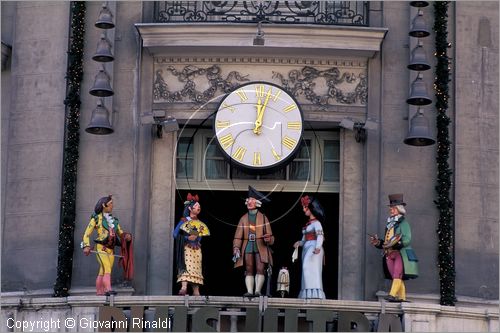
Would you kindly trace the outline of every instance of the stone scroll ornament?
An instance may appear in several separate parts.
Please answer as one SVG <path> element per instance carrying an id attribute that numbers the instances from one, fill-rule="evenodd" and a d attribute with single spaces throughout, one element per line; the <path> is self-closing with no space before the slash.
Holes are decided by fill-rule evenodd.
<path id="1" fill-rule="evenodd" d="M 235 71 L 230 72 L 225 78 L 222 76 L 220 67 L 216 65 L 211 66 L 207 68 L 200 68 L 189 64 L 179 71 L 173 66 L 169 66 L 165 69 L 172 74 L 180 82 L 184 84 L 181 90 L 175 91 L 171 91 L 168 86 L 163 77 L 163 70 L 160 69 L 156 71 L 155 76 L 153 91 L 154 100 L 164 100 L 168 102 L 173 102 L 187 100 L 197 103 L 206 103 L 216 96 L 217 91 L 228 93 L 245 81 L 249 81 L 247 76 Z M 208 81 L 209 87 L 203 91 L 198 90 L 195 80 L 199 77 L 203 77 Z"/>
<path id="2" fill-rule="evenodd" d="M 324 70 L 319 70 L 310 66 L 306 66 L 301 69 L 292 70 L 286 75 L 272 71 L 272 78 L 279 81 L 280 85 L 295 98 L 304 98 L 316 106 L 327 106 L 343 104 L 348 105 L 356 104 L 361 105 L 367 105 L 367 78 L 365 72 L 359 73 L 342 72 L 337 66 Z M 153 90 L 154 102 L 193 102 L 199 104 L 207 103 L 219 94 L 227 94 L 246 81 L 250 81 L 249 76 L 236 71 L 229 72 L 226 76 L 222 76 L 222 69 L 218 64 L 205 68 L 189 65 L 179 70 L 171 65 L 163 69 L 156 69 Z M 165 79 L 166 71 L 184 86 L 176 91 L 170 89 Z M 208 88 L 204 90 L 199 89 L 197 83 L 204 81 L 204 86 L 208 81 Z"/>
<path id="3" fill-rule="evenodd" d="M 300 70 L 291 70 L 286 77 L 279 73 L 273 72 L 273 78 L 279 79 L 284 89 L 288 91 L 295 97 L 302 95 L 313 104 L 323 106 L 335 104 L 353 104 L 358 103 L 364 105 L 367 103 L 367 82 L 366 75 L 362 73 L 358 74 L 345 72 L 343 74 L 336 66 L 325 70 L 319 70 L 309 66 L 305 66 Z M 321 78 L 325 80 L 327 91 L 321 94 L 315 93 L 316 81 Z M 343 84 L 356 85 L 352 92 L 344 92 L 338 85 Z"/>

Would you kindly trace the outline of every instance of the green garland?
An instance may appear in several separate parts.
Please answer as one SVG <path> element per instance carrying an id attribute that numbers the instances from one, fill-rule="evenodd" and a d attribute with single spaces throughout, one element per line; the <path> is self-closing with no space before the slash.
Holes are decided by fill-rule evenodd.
<path id="1" fill-rule="evenodd" d="M 66 78 L 67 82 L 67 93 L 64 103 L 66 107 L 63 165 L 60 222 L 58 252 L 57 278 L 54 287 L 54 297 L 66 297 L 71 286 L 74 243 L 74 234 L 76 214 L 76 193 L 77 173 L 79 137 L 80 97 L 81 84 L 83 77 L 83 56 L 85 25 L 85 1 L 71 1 L 71 19 L 70 42 L 68 54 L 68 61 Z"/>
<path id="2" fill-rule="evenodd" d="M 438 169 L 436 190 L 438 199 L 434 201 L 439 211 L 439 217 L 437 233 L 439 241 L 438 248 L 438 263 L 440 283 L 440 305 L 454 306 L 456 301 L 455 290 L 454 236 L 454 212 L 453 201 L 449 199 L 452 186 L 452 171 L 449 165 L 450 145 L 448 128 L 451 121 L 447 114 L 448 107 L 450 74 L 450 61 L 447 55 L 447 50 L 450 45 L 447 40 L 448 33 L 447 26 L 447 18 L 448 2 L 435 1 L 434 6 L 435 19 L 434 23 L 436 55 L 437 61 L 434 86 L 436 98 L 437 120 L 437 148 L 436 161 Z"/>

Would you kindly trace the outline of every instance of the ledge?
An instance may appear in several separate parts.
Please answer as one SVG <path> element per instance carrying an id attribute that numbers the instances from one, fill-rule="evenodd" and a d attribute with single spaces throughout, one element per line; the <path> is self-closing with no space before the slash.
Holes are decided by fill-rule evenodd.
<path id="1" fill-rule="evenodd" d="M 98 307 L 104 305 L 109 305 L 111 301 L 114 306 L 122 307 L 137 306 L 153 307 L 162 306 L 185 306 L 189 308 L 212 306 L 222 309 L 242 308 L 251 307 L 288 309 L 311 309 L 335 311 L 358 311 L 367 314 L 374 314 L 381 313 L 445 316 L 451 318 L 464 318 L 478 320 L 488 319 L 493 320 L 498 320 L 498 309 L 457 307 L 442 306 L 438 304 L 418 303 L 394 303 L 367 301 L 329 300 L 310 300 L 291 298 L 277 298 L 257 297 L 251 298 L 219 296 L 142 296 L 116 295 L 112 300 L 108 297 L 91 295 L 84 296 L 52 297 L 24 297 L 11 295 L 7 298 L 2 292 L 2 310 L 12 309 L 21 310 L 33 310 L 46 309 L 90 307 Z"/>
<path id="2" fill-rule="evenodd" d="M 374 56 L 381 49 L 381 45 L 388 29 L 384 28 L 310 25 L 264 25 L 262 29 L 264 33 L 265 46 L 253 46 L 253 39 L 257 31 L 256 24 L 206 23 L 189 24 L 185 23 L 167 24 L 147 24 L 139 23 L 135 25 L 141 37 L 143 46 L 153 55 L 195 54 L 200 52 L 218 54 L 275 55 L 300 56 L 313 54 L 318 56 L 327 55 L 332 55 L 369 58 Z"/>

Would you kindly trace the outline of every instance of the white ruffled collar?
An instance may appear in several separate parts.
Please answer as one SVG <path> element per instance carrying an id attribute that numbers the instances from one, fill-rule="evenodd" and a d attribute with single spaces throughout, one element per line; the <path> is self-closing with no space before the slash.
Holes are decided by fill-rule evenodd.
<path id="1" fill-rule="evenodd" d="M 112 215 L 108 213 L 103 213 L 104 218 L 106 219 L 108 224 L 110 228 L 114 228 L 115 227 L 114 224 L 114 219 Z"/>
<path id="2" fill-rule="evenodd" d="M 387 226 L 386 224 L 387 229 L 389 229 L 393 228 L 396 223 L 404 216 L 400 214 L 394 216 L 388 217 L 387 222 Z"/>

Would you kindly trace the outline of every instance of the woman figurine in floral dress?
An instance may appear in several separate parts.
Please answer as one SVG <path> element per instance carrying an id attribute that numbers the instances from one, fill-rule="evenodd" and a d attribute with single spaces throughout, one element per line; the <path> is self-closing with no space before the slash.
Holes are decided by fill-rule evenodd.
<path id="1" fill-rule="evenodd" d="M 202 222 L 198 220 L 198 215 L 201 210 L 198 195 L 192 196 L 189 192 L 186 200 L 184 204 L 184 209 L 183 216 L 174 230 L 173 235 L 176 241 L 177 251 L 177 266 L 178 270 L 177 281 L 181 283 L 181 288 L 178 295 L 186 295 L 188 284 L 192 286 L 194 296 L 200 296 L 199 287 L 203 285 L 202 264 L 202 259 L 201 242 L 202 236 L 208 236 L 209 232 L 208 227 Z"/>

